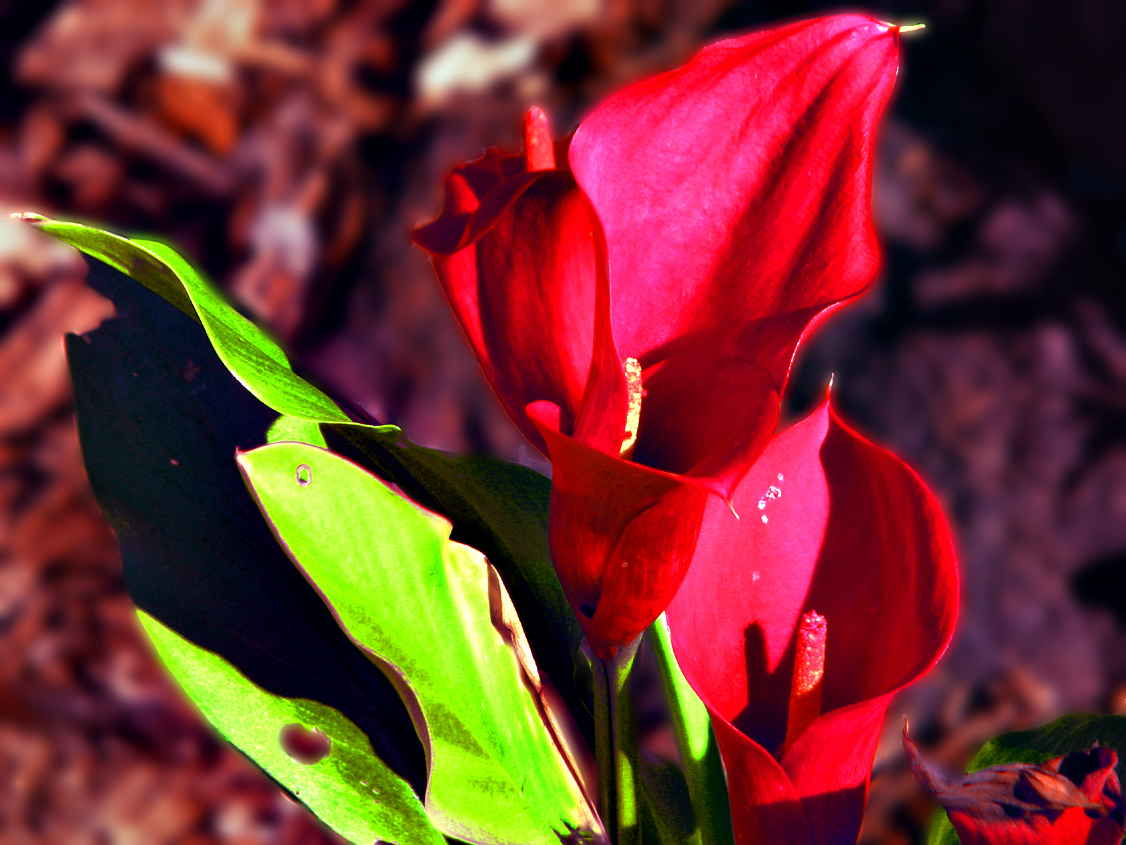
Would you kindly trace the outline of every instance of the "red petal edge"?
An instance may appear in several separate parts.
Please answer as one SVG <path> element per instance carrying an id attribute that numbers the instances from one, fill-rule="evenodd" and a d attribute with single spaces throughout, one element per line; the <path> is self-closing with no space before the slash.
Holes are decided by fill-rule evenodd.
<path id="1" fill-rule="evenodd" d="M 862 15 L 843 15 L 806 21 L 710 45 L 680 69 L 634 84 L 603 103 L 576 131 L 569 152 L 571 171 L 596 210 L 609 242 L 614 331 L 622 355 L 636 357 L 647 366 L 671 356 L 703 352 L 736 356 L 768 369 L 782 393 L 797 342 L 811 319 L 830 304 L 860 295 L 879 271 L 879 250 L 870 219 L 870 174 L 875 130 L 894 85 L 898 59 L 898 29 Z"/>
<path id="2" fill-rule="evenodd" d="M 690 570 L 667 613 L 674 649 L 683 672 L 712 713 L 717 733 L 729 737 L 722 745 L 732 797 L 754 794 L 754 782 L 776 779 L 771 753 L 784 740 L 798 619 L 813 609 L 828 617 L 828 638 L 821 714 L 779 762 L 803 808 L 813 844 L 855 843 L 879 729 L 890 696 L 928 671 L 944 651 L 954 630 L 958 601 L 958 578 L 953 543 L 938 503 L 917 475 L 896 457 L 864 440 L 840 421 L 826 403 L 807 418 L 776 437 L 738 487 L 734 499 L 739 521 L 717 500 L 709 500 Z M 739 845 L 766 843 L 760 814 L 777 810 L 746 808 L 736 836 Z"/>

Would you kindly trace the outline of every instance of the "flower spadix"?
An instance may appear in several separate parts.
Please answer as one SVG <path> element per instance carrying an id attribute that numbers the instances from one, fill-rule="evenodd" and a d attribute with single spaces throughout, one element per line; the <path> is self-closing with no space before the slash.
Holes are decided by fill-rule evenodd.
<path id="1" fill-rule="evenodd" d="M 728 776 L 737 845 L 852 845 L 856 841 L 875 750 L 885 711 L 893 694 L 925 673 L 940 656 L 953 632 L 958 602 L 957 568 L 951 539 L 939 506 L 921 480 L 897 458 L 867 442 L 841 423 L 826 403 L 806 419 L 775 437 L 735 491 L 734 503 L 743 518 L 735 521 L 722 501 L 708 502 L 689 573 L 667 613 L 674 653 L 687 679 L 708 707 Z"/>
<path id="2" fill-rule="evenodd" d="M 667 606 L 687 570 L 708 498 L 729 499 L 776 429 L 779 401 L 797 344 L 816 319 L 866 289 L 878 269 L 878 250 L 870 220 L 870 169 L 875 129 L 895 81 L 898 29 L 863 16 L 845 15 L 807 21 L 714 44 L 678 69 L 632 85 L 600 105 L 568 140 L 552 143 L 543 113 L 532 109 L 525 121 L 522 153 L 490 152 L 450 173 L 443 213 L 416 233 L 416 241 L 429 252 L 448 299 L 505 411 L 554 465 L 549 539 L 558 575 L 593 648 L 604 657 L 633 639 Z"/>

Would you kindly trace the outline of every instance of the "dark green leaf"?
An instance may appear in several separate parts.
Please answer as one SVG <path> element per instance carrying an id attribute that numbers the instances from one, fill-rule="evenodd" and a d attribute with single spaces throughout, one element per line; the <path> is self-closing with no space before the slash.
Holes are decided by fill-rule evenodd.
<path id="1" fill-rule="evenodd" d="M 286 415 L 313 421 L 347 421 L 348 417 L 324 393 L 295 375 L 284 352 L 259 328 L 236 311 L 173 250 L 165 245 L 150 241 L 132 241 L 107 232 L 73 223 L 42 220 L 35 224 L 44 231 L 107 263 L 145 285 L 201 324 L 222 362 L 251 393 L 263 403 Z"/>
<path id="2" fill-rule="evenodd" d="M 419 503 L 448 517 L 454 524 L 453 539 L 481 550 L 499 570 L 527 627 L 529 641 L 540 666 L 560 692 L 588 744 L 593 742 L 593 727 L 584 696 L 574 683 L 572 662 L 583 635 L 552 568 L 547 541 L 548 480 L 526 467 L 481 457 L 452 455 L 414 445 L 396 427 L 355 424 L 322 392 L 295 374 L 282 350 L 250 321 L 241 316 L 171 248 L 154 242 L 130 240 L 79 224 L 41 219 L 34 222 L 39 228 L 124 272 L 175 305 L 202 325 L 223 364 L 262 402 L 283 415 L 270 427 L 269 441 L 288 440 L 325 445 L 315 429 L 318 422 L 329 446 L 396 484 Z"/>
<path id="3" fill-rule="evenodd" d="M 701 842 L 699 830 L 695 823 L 692 804 L 683 772 L 674 764 L 643 751 L 639 757 L 639 769 L 643 831 L 642 842 L 658 841 L 661 845 L 697 845 Z"/>
<path id="4" fill-rule="evenodd" d="M 79 432 L 91 486 L 120 541 L 127 585 L 136 604 L 198 647 L 219 654 L 254 684 L 275 695 L 317 701 L 343 714 L 367 735 L 379 756 L 421 792 L 425 782 L 425 760 L 408 714 L 388 679 L 351 644 L 320 600 L 278 546 L 247 492 L 234 460 L 234 451 L 259 446 L 277 414 L 256 400 L 227 372 L 198 326 L 161 299 L 102 264 L 91 265 L 90 284 L 116 304 L 118 316 L 87 336 L 66 338 L 77 404 Z"/>

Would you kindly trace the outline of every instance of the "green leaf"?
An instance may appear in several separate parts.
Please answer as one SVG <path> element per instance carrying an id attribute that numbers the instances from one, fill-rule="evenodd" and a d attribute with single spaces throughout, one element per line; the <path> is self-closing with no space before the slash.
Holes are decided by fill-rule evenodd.
<path id="1" fill-rule="evenodd" d="M 327 444 L 318 423 L 289 416 L 283 414 L 272 423 L 266 434 L 266 440 L 270 443 L 287 441 L 292 442 L 301 442 L 327 449 Z"/>
<path id="2" fill-rule="evenodd" d="M 1126 780 L 1126 716 L 1069 714 L 1039 728 L 1002 735 L 987 743 L 969 764 L 967 771 L 974 772 L 988 767 L 1010 763 L 1038 764 L 1074 751 L 1087 751 L 1095 742 L 1115 749 L 1118 755 L 1116 771 L 1120 780 Z M 959 839 L 944 811 L 940 809 L 935 816 L 928 839 L 928 845 L 957 845 Z"/>
<path id="3" fill-rule="evenodd" d="M 593 722 L 588 688 L 585 692 L 575 682 L 574 661 L 584 637 L 551 564 L 547 532 L 550 480 L 526 467 L 479 456 L 452 455 L 412 444 L 403 433 L 365 426 L 323 425 L 329 447 L 397 485 L 412 500 L 447 517 L 454 525 L 452 539 L 482 551 L 501 574 L 523 623 L 538 665 L 558 689 L 586 742 L 593 748 Z"/>
<path id="4" fill-rule="evenodd" d="M 263 403 L 283 414 L 305 420 L 346 422 L 350 419 L 327 395 L 294 374 L 285 353 L 263 331 L 232 308 L 213 287 L 204 281 L 184 259 L 168 246 L 153 241 L 129 240 L 107 232 L 77 224 L 43 219 L 35 222 L 40 229 L 129 275 L 200 323 L 223 363 L 248 390 Z"/>
<path id="5" fill-rule="evenodd" d="M 139 618 L 164 663 L 210 723 L 280 785 L 295 796 L 333 830 L 357 845 L 367 845 L 378 840 L 408 845 L 444 845 L 445 840 L 430 823 L 420 801 L 407 784 L 376 757 L 366 735 L 340 712 L 316 701 L 274 695 L 255 685 L 223 658 L 195 646 L 141 610 Z M 303 762 L 288 755 L 281 741 L 284 730 L 294 725 L 323 734 L 329 741 L 327 756 L 315 762 Z"/>
<path id="6" fill-rule="evenodd" d="M 470 842 L 518 845 L 554 845 L 569 828 L 594 830 L 598 822 L 579 784 L 559 731 L 553 729 L 542 698 L 533 694 L 541 684 L 503 584 L 480 552 L 449 540 L 450 523 L 422 509 L 355 464 L 324 450 L 298 443 L 277 443 L 238 455 L 239 466 L 283 547 L 318 591 L 346 633 L 396 680 L 428 749 L 429 776 L 425 804 L 432 822 L 445 833 Z"/>
<path id="7" fill-rule="evenodd" d="M 31 221 L 38 228 L 129 275 L 201 324 L 223 364 L 261 402 L 283 415 L 270 429 L 268 441 L 295 440 L 316 445 L 328 445 L 396 484 L 419 503 L 448 517 L 454 524 L 453 539 L 481 550 L 499 570 L 527 627 L 528 638 L 539 665 L 557 687 L 587 742 L 593 742 L 593 727 L 583 693 L 575 685 L 572 662 L 583 635 L 551 566 L 547 537 L 548 480 L 525 467 L 481 457 L 451 455 L 413 445 L 397 427 L 356 424 L 325 394 L 295 374 L 282 350 L 258 328 L 239 314 L 169 246 L 149 241 L 133 241 L 83 225 L 39 218 Z M 152 336 L 149 349 L 158 349 L 163 339 Z"/>
<path id="8" fill-rule="evenodd" d="M 136 605 L 197 646 L 220 655 L 262 690 L 288 698 L 314 700 L 341 713 L 367 735 L 379 757 L 421 793 L 425 785 L 425 758 L 408 713 L 388 679 L 349 641 L 318 597 L 278 546 L 247 490 L 233 458 L 237 449 L 258 447 L 276 414 L 235 382 L 198 326 L 163 300 L 100 262 L 92 262 L 88 284 L 114 302 L 118 316 L 84 337 L 68 336 L 66 346 L 76 397 L 79 434 L 91 487 L 120 542 L 126 583 Z"/>
<path id="9" fill-rule="evenodd" d="M 684 775 L 679 767 L 643 750 L 639 756 L 639 769 L 643 833 L 641 842 L 658 842 L 662 845 L 699 845 L 701 840 L 699 830 L 695 824 L 692 805 Z"/>
<path id="10" fill-rule="evenodd" d="M 706 707 L 690 686 L 676 662 L 666 618 L 663 613 L 650 627 L 647 634 L 661 674 L 679 747 L 682 753 L 687 787 L 703 845 L 735 845 L 726 780 L 718 746 Z"/>

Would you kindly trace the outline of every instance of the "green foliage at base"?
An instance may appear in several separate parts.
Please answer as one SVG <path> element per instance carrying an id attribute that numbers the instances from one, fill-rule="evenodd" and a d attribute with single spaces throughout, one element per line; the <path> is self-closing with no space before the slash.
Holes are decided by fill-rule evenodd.
<path id="1" fill-rule="evenodd" d="M 363 845 L 379 840 L 407 845 L 445 845 L 442 835 L 430 824 L 421 802 L 408 785 L 377 758 L 365 734 L 341 713 L 318 702 L 273 695 L 256 686 L 221 657 L 198 648 L 143 611 L 138 615 L 161 660 L 207 719 L 220 734 L 317 815 L 319 819 L 349 841 Z M 295 725 L 320 732 L 327 740 L 327 755 L 314 762 L 304 762 L 289 755 L 280 740 L 284 730 Z"/>

